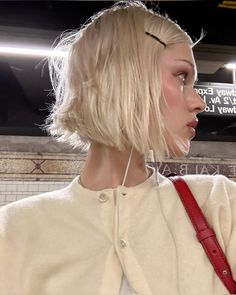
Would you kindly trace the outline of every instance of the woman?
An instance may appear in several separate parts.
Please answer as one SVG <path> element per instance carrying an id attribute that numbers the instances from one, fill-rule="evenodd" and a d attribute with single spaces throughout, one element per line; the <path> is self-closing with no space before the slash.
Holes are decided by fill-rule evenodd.
<path id="1" fill-rule="evenodd" d="M 188 153 L 191 140 L 194 136 L 197 123 L 197 114 L 204 110 L 205 104 L 193 88 L 196 77 L 196 66 L 192 51 L 193 41 L 179 26 L 168 18 L 148 10 L 142 2 L 122 2 L 100 12 L 78 31 L 63 37 L 57 48 L 68 49 L 68 57 L 64 59 L 54 59 L 50 61 L 51 77 L 56 97 L 56 102 L 47 121 L 47 129 L 61 141 L 66 141 L 77 147 L 90 146 L 83 172 L 66 188 L 16 202 L 1 209 L 0 218 L 0 295 L 115 295 L 126 294 L 154 295 L 161 294 L 176 295 L 211 294 L 218 295 L 227 294 L 227 290 L 217 276 L 204 251 L 196 239 L 193 227 L 171 181 L 146 165 L 145 158 L 149 150 L 153 151 L 155 161 L 168 157 L 184 156 Z M 192 175 L 184 177 L 213 229 L 236 277 L 236 210 L 235 183 L 222 176 L 210 176 Z"/>

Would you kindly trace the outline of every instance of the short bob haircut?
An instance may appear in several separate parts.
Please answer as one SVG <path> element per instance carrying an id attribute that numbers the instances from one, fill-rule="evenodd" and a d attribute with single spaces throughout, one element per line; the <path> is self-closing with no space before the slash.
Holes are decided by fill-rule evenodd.
<path id="1" fill-rule="evenodd" d="M 152 149 L 161 161 L 164 155 L 169 154 L 164 134 L 170 134 L 165 128 L 161 108 L 163 102 L 162 87 L 159 64 L 159 58 L 164 46 L 145 32 L 155 35 L 167 45 L 178 43 L 187 43 L 193 46 L 193 41 L 178 25 L 167 17 L 159 14 L 149 9 L 140 1 L 120 1 L 109 8 L 101 11 L 92 17 L 79 29 L 62 35 L 54 49 L 68 51 L 67 57 L 49 57 L 49 72 L 56 100 L 51 107 L 49 115 L 44 126 L 48 132 L 62 142 L 68 142 L 74 147 L 83 148 L 93 142 L 99 143 L 116 148 L 122 151 L 128 146 L 132 146 L 142 154 L 145 154 Z M 173 143 L 180 144 L 173 137 Z"/>

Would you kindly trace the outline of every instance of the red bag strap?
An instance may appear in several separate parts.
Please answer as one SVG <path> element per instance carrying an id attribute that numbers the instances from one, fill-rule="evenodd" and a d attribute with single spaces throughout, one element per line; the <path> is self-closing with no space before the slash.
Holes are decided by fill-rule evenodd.
<path id="1" fill-rule="evenodd" d="M 197 238 L 202 245 L 210 261 L 214 268 L 216 273 L 230 293 L 231 294 L 236 294 L 236 283 L 233 278 L 231 270 L 226 258 L 216 238 L 214 231 L 210 228 L 208 223 L 189 188 L 184 179 L 178 176 L 173 177 L 169 177 L 176 189 L 184 206 L 195 229 Z"/>

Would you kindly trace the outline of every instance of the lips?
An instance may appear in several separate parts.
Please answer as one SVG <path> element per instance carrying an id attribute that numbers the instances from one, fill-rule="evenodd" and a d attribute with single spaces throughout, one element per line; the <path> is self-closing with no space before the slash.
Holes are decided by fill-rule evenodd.
<path id="1" fill-rule="evenodd" d="M 192 128 L 195 129 L 196 128 L 198 124 L 198 120 L 196 119 L 194 119 L 194 120 L 187 124 L 187 126 Z"/>

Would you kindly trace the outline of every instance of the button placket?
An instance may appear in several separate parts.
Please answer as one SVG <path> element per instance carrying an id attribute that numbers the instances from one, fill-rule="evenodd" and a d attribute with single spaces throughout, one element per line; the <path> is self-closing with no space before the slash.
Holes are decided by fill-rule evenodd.
<path id="1" fill-rule="evenodd" d="M 127 189 L 124 187 L 118 187 L 116 194 L 116 207 L 115 230 L 115 248 L 121 264 L 123 269 L 123 272 L 126 277 L 132 293 L 137 294 L 152 294 L 146 281 L 143 274 L 143 270 L 138 263 L 132 250 L 132 240 L 130 240 L 130 234 L 129 236 L 131 221 L 131 212 L 132 208 L 136 208 L 135 201 L 137 202 L 137 199 L 132 199 L 133 195 L 131 190 L 127 194 Z M 137 282 L 136 278 L 140 278 L 140 281 Z M 138 292 L 139 290 L 144 292 Z"/>
<path id="2" fill-rule="evenodd" d="M 118 234 L 117 239 L 119 246 L 120 249 L 125 249 L 128 245 L 127 241 L 125 238 L 125 234 L 126 230 L 125 230 L 127 226 L 125 217 L 127 208 L 125 203 L 126 203 L 125 199 L 127 198 L 127 193 L 125 192 L 123 187 L 117 192 L 118 204 L 118 213 L 119 217 L 118 222 L 119 220 L 118 229 Z"/>

